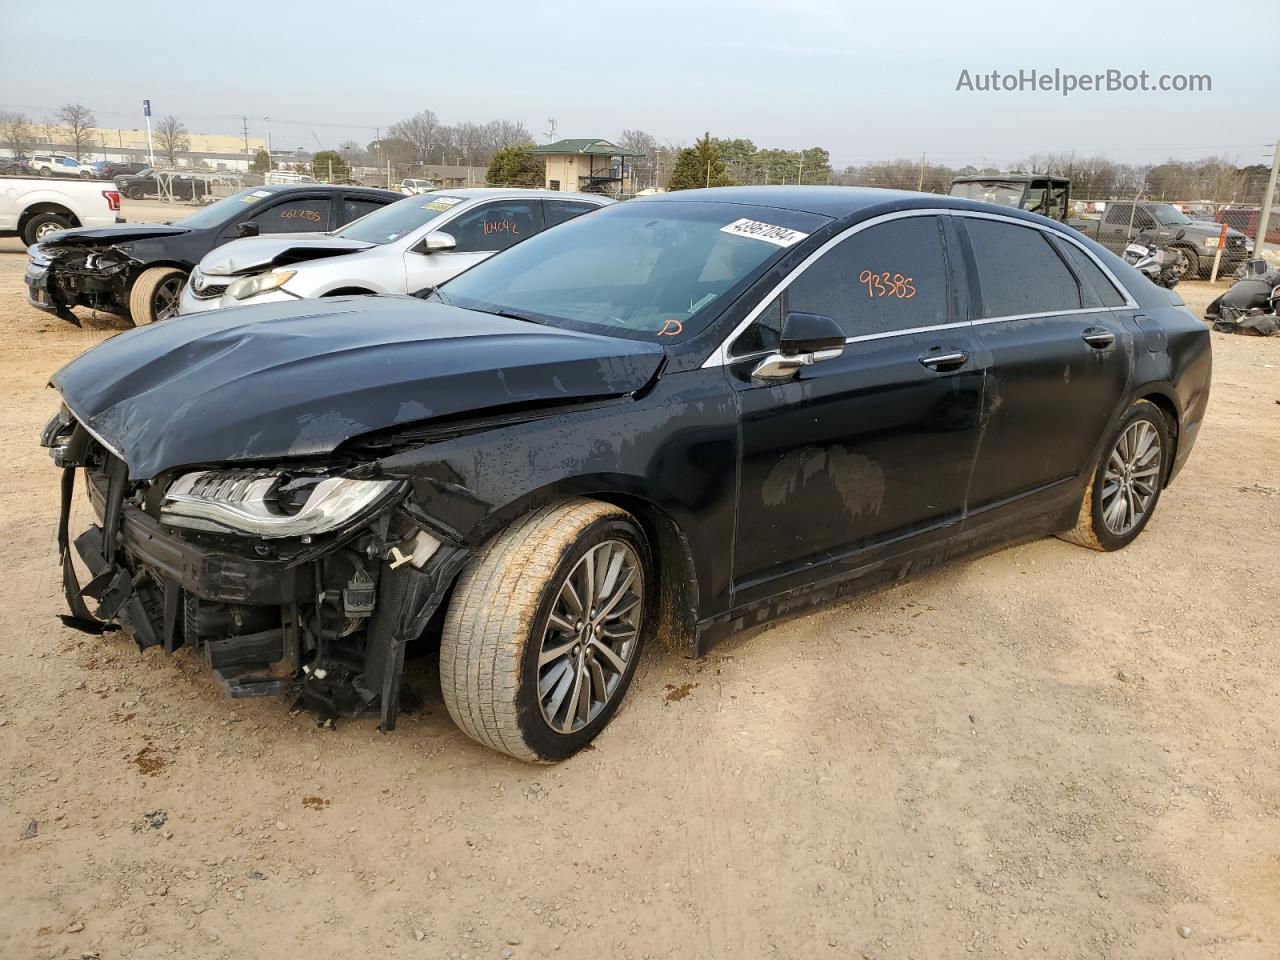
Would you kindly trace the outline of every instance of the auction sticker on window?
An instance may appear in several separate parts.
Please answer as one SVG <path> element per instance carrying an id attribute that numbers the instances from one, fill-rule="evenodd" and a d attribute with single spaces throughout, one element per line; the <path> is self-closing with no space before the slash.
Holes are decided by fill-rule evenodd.
<path id="1" fill-rule="evenodd" d="M 775 225 L 743 218 L 721 228 L 721 232 L 764 241 L 782 247 L 790 247 L 806 238 L 809 234 Z"/>
<path id="2" fill-rule="evenodd" d="M 423 205 L 421 209 L 440 211 L 445 211 L 462 202 L 462 198 L 446 197 L 438 197 Z"/>

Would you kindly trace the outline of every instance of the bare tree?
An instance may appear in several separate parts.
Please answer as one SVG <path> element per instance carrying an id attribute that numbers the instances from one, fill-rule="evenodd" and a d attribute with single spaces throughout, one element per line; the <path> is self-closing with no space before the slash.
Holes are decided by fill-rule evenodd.
<path id="1" fill-rule="evenodd" d="M 491 155 L 504 149 L 529 145 L 535 142 L 533 136 L 524 124 L 517 121 L 495 120 L 483 125 L 482 132 L 483 149 Z"/>
<path id="2" fill-rule="evenodd" d="M 57 112 L 56 117 L 60 121 L 71 144 L 73 156 L 79 161 L 92 141 L 93 130 L 97 122 L 96 117 L 91 109 L 80 103 L 70 103 L 62 106 Z"/>
<path id="3" fill-rule="evenodd" d="M 0 113 L 0 141 L 12 152 L 15 157 L 26 153 L 33 144 L 34 136 L 34 129 L 29 118 L 24 113 L 4 111 Z"/>
<path id="4" fill-rule="evenodd" d="M 642 154 L 644 156 L 628 158 L 627 163 L 632 167 L 636 187 L 640 188 L 657 186 L 657 163 L 659 155 L 659 144 L 655 137 L 642 130 L 624 129 L 617 141 L 618 145 L 631 152 Z"/>
<path id="5" fill-rule="evenodd" d="M 176 166 L 176 156 L 178 152 L 190 150 L 190 141 L 186 127 L 179 119 L 172 115 L 168 115 L 159 121 L 155 129 L 155 135 L 157 143 L 162 153 L 166 156 L 171 167 Z"/>
<path id="6" fill-rule="evenodd" d="M 412 145 L 416 154 L 415 159 L 421 163 L 432 162 L 433 154 L 436 149 L 441 127 L 436 114 L 429 110 L 424 110 L 391 126 L 387 132 L 387 139 L 395 139 L 404 141 Z"/>

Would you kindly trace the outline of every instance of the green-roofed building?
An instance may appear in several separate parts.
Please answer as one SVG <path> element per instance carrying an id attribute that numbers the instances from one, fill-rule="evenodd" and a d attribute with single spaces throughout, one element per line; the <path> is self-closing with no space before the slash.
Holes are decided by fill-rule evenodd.
<path id="1" fill-rule="evenodd" d="M 553 143 L 533 148 L 529 152 L 543 157 L 546 165 L 546 189 L 571 192 L 580 191 L 618 195 L 628 195 L 634 192 L 630 159 L 645 156 L 603 139 L 564 139 Z"/>

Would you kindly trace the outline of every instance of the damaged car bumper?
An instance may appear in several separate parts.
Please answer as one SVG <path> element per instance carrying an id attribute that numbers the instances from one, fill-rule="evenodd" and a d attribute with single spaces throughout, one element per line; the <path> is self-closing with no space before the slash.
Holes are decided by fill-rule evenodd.
<path id="1" fill-rule="evenodd" d="M 356 508 L 349 521 L 324 529 L 323 519 L 311 522 L 322 532 L 289 536 L 288 530 L 238 536 L 219 528 L 219 510 L 239 514 L 245 524 L 279 522 L 275 516 L 256 516 L 250 488 L 268 482 L 263 471 L 197 471 L 160 484 L 130 482 L 125 464 L 64 410 L 46 428 L 41 440 L 63 472 L 63 497 L 59 531 L 64 587 L 71 613 L 63 622 L 91 633 L 120 628 L 143 649 L 158 645 L 168 654 L 185 645 L 198 649 L 230 697 L 250 697 L 296 693 L 305 704 L 328 716 L 380 708 L 384 731 L 395 728 L 405 644 L 422 634 L 469 552 L 462 545 L 446 542 L 421 527 L 402 510 L 403 490 L 396 482 L 374 501 Z M 83 475 L 96 521 L 72 539 L 69 528 L 74 486 Z M 70 559 L 72 546 L 91 576 L 82 587 Z"/>

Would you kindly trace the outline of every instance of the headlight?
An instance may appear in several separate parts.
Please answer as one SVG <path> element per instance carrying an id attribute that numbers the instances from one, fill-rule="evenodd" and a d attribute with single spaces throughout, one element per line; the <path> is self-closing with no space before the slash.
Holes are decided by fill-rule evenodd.
<path id="1" fill-rule="evenodd" d="M 234 299 L 241 300 L 266 292 L 277 289 L 282 286 L 294 276 L 297 271 L 280 271 L 241 278 L 228 286 L 227 293 Z"/>
<path id="2" fill-rule="evenodd" d="M 264 538 L 300 537 L 329 532 L 344 526 L 391 496 L 400 485 L 395 481 L 362 480 L 306 474 L 292 474 L 278 470 L 223 470 L 194 472 L 182 475 L 168 489 L 161 510 L 161 519 L 169 525 L 204 530 L 250 533 Z"/>
<path id="3" fill-rule="evenodd" d="M 1220 238 L 1215 236 L 1205 238 L 1205 246 L 1209 249 L 1215 249 L 1218 247 Z"/>

